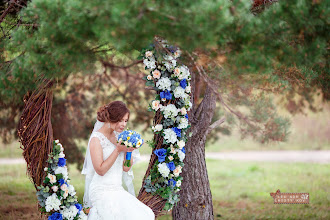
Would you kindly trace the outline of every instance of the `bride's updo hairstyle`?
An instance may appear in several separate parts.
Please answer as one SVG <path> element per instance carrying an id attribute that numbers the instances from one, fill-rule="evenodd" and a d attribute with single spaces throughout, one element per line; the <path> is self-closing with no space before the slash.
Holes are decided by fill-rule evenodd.
<path id="1" fill-rule="evenodd" d="M 116 123 L 120 121 L 125 115 L 127 113 L 131 114 L 130 113 L 130 112 L 126 105 L 121 101 L 114 101 L 104 106 L 100 107 L 97 113 L 97 119 L 102 122 L 107 122 Z"/>

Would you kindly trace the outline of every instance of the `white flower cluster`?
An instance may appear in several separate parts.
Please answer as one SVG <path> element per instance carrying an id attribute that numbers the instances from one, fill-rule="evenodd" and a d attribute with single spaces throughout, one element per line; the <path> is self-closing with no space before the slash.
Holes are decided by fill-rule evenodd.
<path id="1" fill-rule="evenodd" d="M 164 178 L 168 177 L 168 176 L 170 172 L 169 168 L 167 167 L 166 163 L 159 163 L 157 166 L 159 171 L 163 177 L 166 177 Z"/>
<path id="2" fill-rule="evenodd" d="M 45 208 L 45 211 L 49 213 L 56 212 L 61 213 L 64 220 L 74 219 L 87 220 L 87 217 L 81 209 L 83 207 L 78 203 L 75 189 L 73 185 L 69 184 L 70 180 L 68 177 L 68 172 L 65 160 L 64 148 L 59 142 L 58 140 L 54 140 L 55 144 L 53 150 L 48 159 L 49 167 L 45 167 L 43 171 L 47 172 L 46 179 L 44 182 L 47 185 L 43 186 L 38 186 L 37 196 L 41 206 Z M 61 178 L 56 176 L 62 174 Z M 44 196 L 47 195 L 48 197 Z"/>
<path id="3" fill-rule="evenodd" d="M 56 211 L 60 210 L 61 201 L 58 198 L 56 194 L 57 193 L 54 193 L 46 199 L 45 206 L 46 211 L 49 212 L 53 210 Z"/>
<path id="4" fill-rule="evenodd" d="M 62 209 L 60 212 L 63 216 L 64 219 L 73 220 L 74 218 L 77 214 L 79 210 L 74 206 L 76 205 L 73 205 L 68 208 Z"/>
<path id="5" fill-rule="evenodd" d="M 145 54 L 145 59 L 144 63 L 148 69 L 151 69 L 149 74 L 146 78 L 149 80 L 155 80 L 156 86 L 161 92 L 151 104 L 151 108 L 155 111 L 160 110 L 164 118 L 162 122 L 152 127 L 153 132 L 161 132 L 165 143 L 170 146 L 171 151 L 165 151 L 167 147 L 165 147 L 157 152 L 156 152 L 159 162 L 157 165 L 158 171 L 161 176 L 165 178 L 164 183 L 169 185 L 173 183 L 177 187 L 181 187 L 181 179 L 180 175 L 185 157 L 184 149 L 186 137 L 184 137 L 186 134 L 185 129 L 189 128 L 189 124 L 186 112 L 191 110 L 192 104 L 190 100 L 191 87 L 190 84 L 191 76 L 188 67 L 184 65 L 178 65 L 176 59 L 181 56 L 181 50 L 173 46 L 169 46 L 166 40 L 160 39 L 158 37 L 157 41 L 166 49 L 167 53 L 164 55 L 161 64 L 154 56 L 152 51 L 147 51 Z M 167 202 L 173 205 L 176 199 L 170 198 Z M 166 119 L 171 119 L 174 123 L 168 123 Z M 173 103 L 173 98 L 181 101 Z M 180 189 L 176 187 L 175 192 L 179 191 Z M 166 163 L 164 160 L 165 156 Z"/>
<path id="6" fill-rule="evenodd" d="M 178 109 L 176 108 L 174 104 L 168 104 L 170 105 L 164 106 L 160 109 L 164 112 L 163 113 L 165 118 L 175 118 L 178 114 Z"/>
<path id="7" fill-rule="evenodd" d="M 161 124 L 157 124 L 156 126 L 152 126 L 152 129 L 155 133 L 157 131 L 161 131 L 163 129 L 163 125 Z"/>
<path id="8" fill-rule="evenodd" d="M 181 86 L 178 86 L 174 91 L 174 97 L 176 98 L 180 98 L 184 99 L 188 96 L 185 92 L 185 88 L 184 90 Z"/>
<path id="9" fill-rule="evenodd" d="M 149 69 L 155 69 L 156 67 L 156 61 L 154 57 L 152 55 L 150 58 L 146 59 L 145 58 L 143 62 L 145 66 Z"/>
<path id="10" fill-rule="evenodd" d="M 172 144 L 176 143 L 178 139 L 177 138 L 177 137 L 176 133 L 170 128 L 168 128 L 164 130 L 164 135 L 165 133 L 164 139 L 169 143 L 174 143 Z"/>
<path id="11" fill-rule="evenodd" d="M 169 90 L 170 92 L 171 88 L 171 82 L 169 78 L 167 77 L 163 77 L 161 78 L 157 81 L 156 86 L 161 90 L 166 91 L 164 90 Z"/>
<path id="12" fill-rule="evenodd" d="M 185 79 L 190 80 L 190 72 L 187 66 L 183 65 L 181 66 L 180 67 L 180 73 L 178 77 L 180 80 Z"/>
<path id="13" fill-rule="evenodd" d="M 68 175 L 67 166 L 63 166 L 65 167 L 57 167 L 54 172 L 56 173 L 54 174 L 62 174 L 65 181 L 66 180 L 68 179 Z"/>
<path id="14" fill-rule="evenodd" d="M 176 66 L 176 61 L 175 57 L 174 57 L 170 55 L 165 55 L 164 57 L 165 61 L 163 61 L 163 63 L 167 70 L 170 71 Z"/>
<path id="15" fill-rule="evenodd" d="M 188 125 L 188 121 L 187 118 L 181 117 L 179 121 L 178 129 L 179 127 L 179 129 L 183 129 L 187 128 L 189 124 Z"/>

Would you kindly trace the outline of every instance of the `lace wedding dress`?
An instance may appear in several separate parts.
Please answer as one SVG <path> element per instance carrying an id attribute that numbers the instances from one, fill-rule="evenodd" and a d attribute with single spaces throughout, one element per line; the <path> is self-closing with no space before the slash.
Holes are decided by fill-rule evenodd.
<path id="1" fill-rule="evenodd" d="M 123 169 L 123 164 L 125 152 L 120 152 L 116 160 L 112 166 L 103 177 L 95 173 L 91 181 L 89 188 L 89 195 L 91 207 L 88 217 L 88 220 L 154 220 L 155 216 L 152 210 L 130 193 L 124 189 L 122 185 Z M 99 139 L 103 150 L 103 159 L 106 160 L 112 153 L 116 146 L 100 132 L 93 132 L 91 138 L 95 137 Z M 115 131 L 116 139 L 118 135 Z"/>

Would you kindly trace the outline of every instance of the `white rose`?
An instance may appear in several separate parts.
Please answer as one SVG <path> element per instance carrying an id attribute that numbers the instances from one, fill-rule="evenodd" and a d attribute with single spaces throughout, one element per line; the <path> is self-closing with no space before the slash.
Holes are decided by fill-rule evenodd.
<path id="1" fill-rule="evenodd" d="M 181 72 L 180 68 L 175 68 L 174 70 L 174 74 L 175 76 L 179 76 Z"/>
<path id="2" fill-rule="evenodd" d="M 181 180 L 179 180 L 176 182 L 176 186 L 179 187 L 181 186 Z"/>
<path id="3" fill-rule="evenodd" d="M 152 51 L 146 51 L 145 54 L 146 57 L 151 57 L 153 55 Z"/>
<path id="4" fill-rule="evenodd" d="M 56 176 L 49 173 L 47 177 L 50 179 L 50 183 L 52 183 L 52 184 L 56 182 Z"/>
<path id="5" fill-rule="evenodd" d="M 175 154 L 176 153 L 175 148 L 171 146 L 171 150 L 170 153 Z"/>
<path id="6" fill-rule="evenodd" d="M 185 107 L 184 107 L 180 109 L 181 114 L 183 115 L 187 114 L 187 111 Z"/>
<path id="7" fill-rule="evenodd" d="M 148 75 L 147 78 L 148 80 L 152 80 L 152 76 L 150 75 Z"/>
<path id="8" fill-rule="evenodd" d="M 59 142 L 59 140 L 55 140 L 55 143 L 58 144 Z"/>
<path id="9" fill-rule="evenodd" d="M 66 155 L 62 152 L 59 154 L 59 158 L 64 158 L 65 156 Z"/>
<path id="10" fill-rule="evenodd" d="M 157 124 L 155 127 L 156 132 L 157 131 L 161 131 L 163 128 L 162 124 Z"/>
<path id="11" fill-rule="evenodd" d="M 176 58 L 180 57 L 181 53 L 182 53 L 180 49 L 177 49 L 174 53 L 174 57 Z"/>
<path id="12" fill-rule="evenodd" d="M 183 161 L 185 158 L 185 153 L 183 153 L 180 149 L 178 152 L 178 156 L 181 162 L 183 162 Z"/>
<path id="13" fill-rule="evenodd" d="M 69 185 L 68 190 L 69 194 L 73 196 L 77 194 L 76 193 L 73 185 Z"/>
<path id="14" fill-rule="evenodd" d="M 45 167 L 44 170 L 46 173 L 48 171 L 48 167 Z"/>
<path id="15" fill-rule="evenodd" d="M 185 89 L 185 90 L 187 93 L 191 93 L 191 86 L 187 86 Z"/>
<path id="16" fill-rule="evenodd" d="M 173 172 L 175 177 L 178 177 L 182 171 L 180 171 L 182 170 L 177 167 Z"/>
<path id="17" fill-rule="evenodd" d="M 160 103 L 159 100 L 154 100 L 152 103 L 152 110 L 153 108 L 156 112 L 158 110 L 160 106 L 159 107 Z"/>
<path id="18" fill-rule="evenodd" d="M 63 184 L 62 184 L 60 188 L 62 191 L 66 191 L 68 187 L 67 186 L 65 183 Z"/>
<path id="19" fill-rule="evenodd" d="M 159 79 L 161 75 L 161 72 L 158 70 L 156 70 L 152 72 L 153 76 L 155 79 Z"/>
<path id="20" fill-rule="evenodd" d="M 177 142 L 177 144 L 181 150 L 185 145 L 185 142 L 182 140 L 181 140 Z"/>
<path id="21" fill-rule="evenodd" d="M 173 156 L 170 156 L 168 157 L 171 162 L 174 158 L 173 157 Z"/>
<path id="22" fill-rule="evenodd" d="M 58 190 L 58 186 L 54 185 L 56 186 L 52 186 L 51 189 L 55 192 L 59 191 Z"/>

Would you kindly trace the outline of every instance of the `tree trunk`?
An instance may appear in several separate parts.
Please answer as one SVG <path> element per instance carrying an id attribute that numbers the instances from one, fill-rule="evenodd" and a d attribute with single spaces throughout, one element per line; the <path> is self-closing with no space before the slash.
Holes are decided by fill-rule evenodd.
<path id="1" fill-rule="evenodd" d="M 182 173 L 183 180 L 182 182 L 180 194 L 180 200 L 177 205 L 173 207 L 172 216 L 174 220 L 183 220 L 187 219 L 192 220 L 202 220 L 214 219 L 212 198 L 205 159 L 205 145 L 208 127 L 210 126 L 214 113 L 216 105 L 216 96 L 208 86 L 207 86 L 204 98 L 197 109 L 193 108 L 190 115 L 191 127 L 187 133 L 192 132 L 192 136 L 188 140 L 185 147 L 186 151 L 186 156 L 184 162 L 185 164 Z"/>

